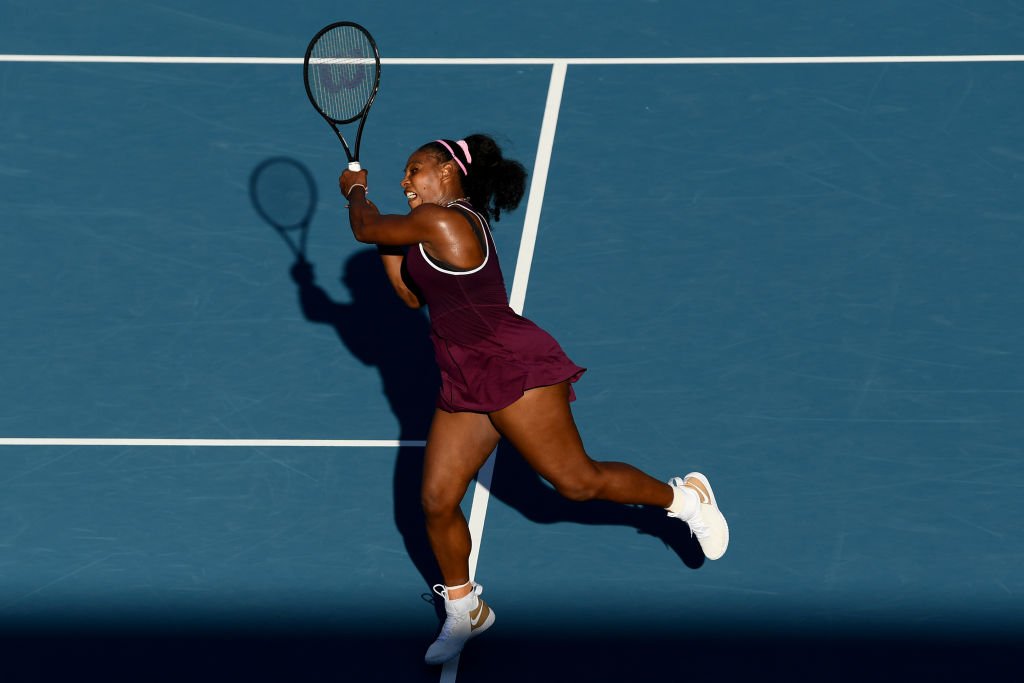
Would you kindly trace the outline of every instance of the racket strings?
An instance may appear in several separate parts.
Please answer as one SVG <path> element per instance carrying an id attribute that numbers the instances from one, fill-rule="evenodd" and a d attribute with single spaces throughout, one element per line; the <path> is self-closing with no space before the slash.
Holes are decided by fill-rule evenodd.
<path id="1" fill-rule="evenodd" d="M 375 48 L 363 31 L 351 26 L 343 26 L 325 32 L 310 49 L 308 80 L 311 94 L 321 111 L 330 118 L 338 122 L 347 122 L 359 116 L 370 100 L 375 90 L 377 65 Z"/>

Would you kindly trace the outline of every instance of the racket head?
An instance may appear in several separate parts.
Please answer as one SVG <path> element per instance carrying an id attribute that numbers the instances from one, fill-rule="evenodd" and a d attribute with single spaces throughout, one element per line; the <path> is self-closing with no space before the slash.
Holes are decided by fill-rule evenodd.
<path id="1" fill-rule="evenodd" d="M 305 53 L 303 69 L 306 92 L 315 109 L 332 124 L 347 124 L 365 116 L 375 99 L 379 86 L 381 69 L 379 52 L 376 43 L 368 31 L 357 23 L 344 21 L 333 23 L 323 28 L 312 38 Z"/>

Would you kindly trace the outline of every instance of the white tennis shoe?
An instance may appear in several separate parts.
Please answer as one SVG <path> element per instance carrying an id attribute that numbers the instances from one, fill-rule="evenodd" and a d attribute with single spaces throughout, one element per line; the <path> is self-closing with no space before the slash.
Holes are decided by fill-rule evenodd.
<path id="1" fill-rule="evenodd" d="M 678 501 L 685 501 L 687 491 L 693 492 L 698 500 L 695 507 L 681 503 L 668 508 L 668 516 L 680 518 L 687 523 L 692 533 L 697 539 L 706 557 L 711 560 L 716 560 L 723 556 L 729 543 L 729 529 L 724 516 L 719 509 L 711 486 L 706 476 L 698 472 L 691 472 L 683 478 L 675 477 L 668 482 L 670 486 L 679 490 L 676 497 Z"/>
<path id="2" fill-rule="evenodd" d="M 459 655 L 468 640 L 484 632 L 493 624 L 495 617 L 494 613 L 486 603 L 479 597 L 483 589 L 479 584 L 474 584 L 473 592 L 454 600 L 449 600 L 447 587 L 441 584 L 433 586 L 433 591 L 444 598 L 447 617 L 436 640 L 428 649 L 425 656 L 425 662 L 430 665 L 443 664 Z"/>

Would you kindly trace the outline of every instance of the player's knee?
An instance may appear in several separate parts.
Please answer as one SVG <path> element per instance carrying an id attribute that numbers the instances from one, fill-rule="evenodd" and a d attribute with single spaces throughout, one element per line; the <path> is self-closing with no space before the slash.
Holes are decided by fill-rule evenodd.
<path id="1" fill-rule="evenodd" d="M 424 513 L 427 518 L 440 517 L 450 514 L 459 506 L 461 500 L 457 498 L 448 490 L 444 487 L 436 487 L 424 486 L 421 495 L 421 503 Z"/>
<path id="2" fill-rule="evenodd" d="M 582 502 L 592 500 L 598 497 L 600 489 L 597 481 L 590 477 L 573 477 L 554 483 L 555 488 L 558 493 L 567 499 L 578 502 Z"/>

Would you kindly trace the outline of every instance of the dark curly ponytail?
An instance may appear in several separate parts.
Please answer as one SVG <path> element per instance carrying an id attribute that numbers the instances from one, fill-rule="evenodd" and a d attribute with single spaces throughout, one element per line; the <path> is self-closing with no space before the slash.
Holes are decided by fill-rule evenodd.
<path id="1" fill-rule="evenodd" d="M 527 173 L 525 167 L 518 161 L 504 158 L 501 147 L 487 134 L 472 134 L 461 141 L 441 140 L 425 144 L 419 149 L 431 151 L 443 161 L 454 160 L 459 168 L 462 185 L 474 208 L 490 219 L 498 222 L 502 211 L 515 210 L 524 196 Z M 465 143 L 465 148 L 459 143 Z"/>

